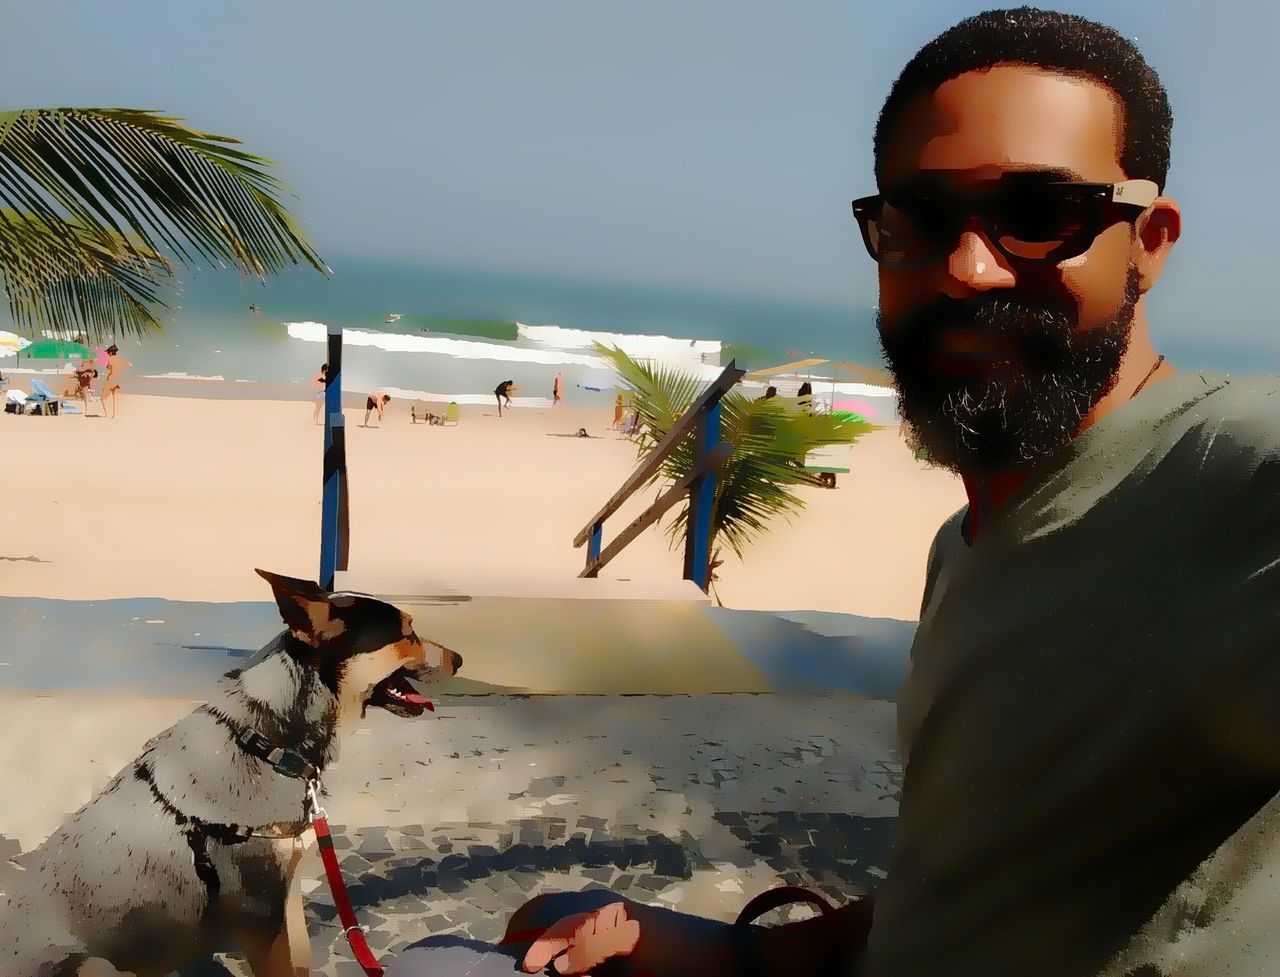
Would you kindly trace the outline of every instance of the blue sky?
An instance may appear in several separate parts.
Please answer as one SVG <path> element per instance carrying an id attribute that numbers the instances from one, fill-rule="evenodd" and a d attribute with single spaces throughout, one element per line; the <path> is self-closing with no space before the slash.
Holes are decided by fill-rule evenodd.
<path id="1" fill-rule="evenodd" d="M 492 0 L 347 3 L 313 0 L 43 2 L 8 5 L 0 51 L 0 89 L 5 106 L 114 104 L 163 109 L 210 131 L 241 137 L 251 150 L 273 158 L 298 194 L 297 211 L 331 265 L 353 255 L 405 262 L 791 298 L 865 309 L 875 302 L 875 270 L 861 249 L 846 203 L 871 188 L 871 131 L 885 92 L 906 59 L 931 36 L 986 4 L 940 0 L 895 0 L 892 4 L 731 0 Z M 1268 0 L 1130 2 L 1057 5 L 1110 24 L 1136 40 L 1169 89 L 1176 117 L 1169 192 L 1185 206 L 1185 234 L 1151 303 L 1156 334 L 1185 349 L 1228 347 L 1268 370 L 1280 370 L 1280 329 L 1270 305 L 1279 257 L 1280 194 L 1273 185 L 1280 145 L 1274 100 L 1280 89 L 1280 15 Z"/>

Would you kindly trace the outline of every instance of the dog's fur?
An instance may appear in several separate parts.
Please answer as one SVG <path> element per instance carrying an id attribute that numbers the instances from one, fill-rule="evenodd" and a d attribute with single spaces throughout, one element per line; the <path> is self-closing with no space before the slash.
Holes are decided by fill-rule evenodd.
<path id="1" fill-rule="evenodd" d="M 0 977 L 66 977 L 121 973 L 161 977 L 236 939 L 256 977 L 308 975 L 311 957 L 296 869 L 303 847 L 315 836 L 309 828 L 305 781 L 286 776 L 242 748 L 234 737 L 247 727 L 257 728 L 273 745 L 295 750 L 319 770 L 334 757 L 339 728 L 374 704 L 402 716 L 420 715 L 427 706 L 403 678 L 429 681 L 450 676 L 461 666 L 461 656 L 414 633 L 411 617 L 372 596 L 325 592 L 317 584 L 258 571 L 271 585 L 287 628 L 240 668 L 226 674 L 219 695 L 158 736 L 95 797 L 55 831 L 45 844 L 17 861 L 23 869 L 7 896 L 0 893 Z M 228 826 L 254 827 L 254 836 L 241 840 L 223 829 Z"/>

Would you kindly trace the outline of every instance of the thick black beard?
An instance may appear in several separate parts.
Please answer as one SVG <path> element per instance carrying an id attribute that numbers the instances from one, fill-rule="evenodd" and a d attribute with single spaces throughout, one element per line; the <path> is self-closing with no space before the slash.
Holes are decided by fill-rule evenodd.
<path id="1" fill-rule="evenodd" d="M 914 446 L 925 450 L 933 464 L 964 474 L 987 474 L 1018 469 L 1057 453 L 1075 437 L 1085 416 L 1115 386 L 1120 364 L 1128 348 L 1134 311 L 1140 294 L 1137 270 L 1130 266 L 1122 304 L 1113 317 L 1098 327 L 1081 332 L 1074 309 L 1033 304 L 1008 298 L 1006 293 L 989 293 L 970 300 L 940 299 L 909 314 L 889 331 L 878 313 L 881 345 L 898 392 L 899 410 Z M 996 377 L 941 376 L 930 366 L 934 333 L 945 326 L 996 332 L 1013 343 L 1015 371 Z"/>

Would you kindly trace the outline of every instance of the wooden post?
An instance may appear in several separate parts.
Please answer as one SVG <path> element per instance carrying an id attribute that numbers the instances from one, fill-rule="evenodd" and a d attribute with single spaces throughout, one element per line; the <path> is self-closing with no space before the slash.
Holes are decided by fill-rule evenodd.
<path id="1" fill-rule="evenodd" d="M 692 580 L 705 592 L 710 589 L 710 574 L 711 520 L 719 469 L 710 466 L 690 486 L 686 539 L 684 578 Z M 695 436 L 695 465 L 702 465 L 720 441 L 721 404 L 718 400 L 702 413 Z"/>
<path id="2" fill-rule="evenodd" d="M 589 569 L 598 559 L 600 555 L 602 540 L 603 520 L 594 524 L 592 530 L 588 547 L 588 552 L 586 561 L 586 565 Z"/>
<path id="3" fill-rule="evenodd" d="M 320 567 L 318 583 L 327 590 L 333 590 L 336 569 L 345 569 L 348 531 L 345 492 L 346 475 L 345 452 L 345 427 L 341 396 L 342 329 L 340 325 L 328 325 L 328 367 L 326 373 L 325 406 L 325 422 Z"/>

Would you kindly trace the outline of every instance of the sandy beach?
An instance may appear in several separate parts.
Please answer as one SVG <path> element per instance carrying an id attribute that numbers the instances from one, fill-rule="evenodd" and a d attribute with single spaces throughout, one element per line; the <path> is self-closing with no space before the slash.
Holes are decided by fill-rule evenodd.
<path id="1" fill-rule="evenodd" d="M 0 436 L 12 472 L 0 491 L 8 517 L 0 548 L 0 595 L 79 599 L 147 596 L 206 601 L 269 599 L 254 566 L 314 578 L 319 554 L 322 429 L 312 424 L 312 402 L 125 395 L 118 418 L 0 416 Z M 409 403 L 392 401 L 382 423 L 362 429 L 363 410 L 347 409 L 352 573 L 427 573 L 436 579 L 571 580 L 583 569 L 586 548 L 574 549 L 572 539 L 637 464 L 636 448 L 610 430 L 611 412 L 572 406 L 515 408 L 499 418 L 495 407 L 463 406 L 461 424 L 447 428 L 410 423 Z M 739 559 L 728 553 L 717 590 L 726 607 L 823 610 L 914 620 L 918 611 L 928 549 L 937 525 L 964 503 L 959 480 L 916 462 L 894 429 L 878 429 L 850 449 L 851 474 L 841 476 L 837 489 L 801 488 L 806 509 L 776 523 Z M 638 587 L 680 579 L 683 555 L 661 532 L 650 529 L 602 572 L 601 579 L 630 580 Z M 655 488 L 637 495 L 605 525 L 605 544 L 657 495 Z M 593 437 L 571 437 L 581 427 Z"/>

